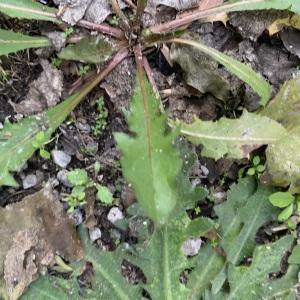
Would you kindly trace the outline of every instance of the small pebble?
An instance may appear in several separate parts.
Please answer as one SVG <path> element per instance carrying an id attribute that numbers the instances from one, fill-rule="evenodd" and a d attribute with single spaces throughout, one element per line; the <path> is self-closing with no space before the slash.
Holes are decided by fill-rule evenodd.
<path id="1" fill-rule="evenodd" d="M 117 207 L 112 207 L 109 212 L 107 216 L 107 218 L 111 223 L 115 223 L 116 221 L 124 219 L 124 216 L 122 211 Z"/>
<path id="2" fill-rule="evenodd" d="M 68 181 L 67 176 L 68 171 L 65 169 L 60 170 L 57 174 L 57 178 L 61 184 L 65 186 L 66 187 L 71 188 L 73 185 Z"/>
<path id="3" fill-rule="evenodd" d="M 89 124 L 82 121 L 78 121 L 77 123 L 76 121 L 76 126 L 78 129 L 79 130 L 84 133 L 89 133 L 91 132 L 91 128 Z"/>
<path id="4" fill-rule="evenodd" d="M 24 189 L 28 189 L 35 186 L 38 182 L 38 179 L 36 175 L 32 174 L 29 174 L 31 175 L 27 175 L 22 181 L 22 184 Z"/>
<path id="5" fill-rule="evenodd" d="M 208 168 L 203 165 L 201 165 L 200 168 L 204 176 L 208 176 L 209 175 L 209 171 Z"/>
<path id="6" fill-rule="evenodd" d="M 90 229 L 89 231 L 89 235 L 92 242 L 93 242 L 101 238 L 102 234 L 101 230 L 100 229 L 96 227 L 97 228 Z"/>
<path id="7" fill-rule="evenodd" d="M 197 178 L 193 179 L 191 183 L 193 187 L 195 187 L 201 184 L 201 179 L 200 178 Z"/>
<path id="8" fill-rule="evenodd" d="M 71 161 L 71 156 L 62 151 L 58 150 L 54 150 L 51 152 L 53 160 L 55 164 L 62 168 L 66 168 L 67 166 Z"/>
<path id="9" fill-rule="evenodd" d="M 201 247 L 202 241 L 200 238 L 196 238 L 194 239 L 190 239 L 185 241 L 183 244 L 181 248 L 182 251 L 185 256 L 194 256 L 198 254 Z"/>
<path id="10" fill-rule="evenodd" d="M 82 211 L 78 208 L 74 210 L 70 216 L 71 218 L 74 222 L 76 226 L 80 225 L 81 223 L 82 225 L 83 219 Z"/>

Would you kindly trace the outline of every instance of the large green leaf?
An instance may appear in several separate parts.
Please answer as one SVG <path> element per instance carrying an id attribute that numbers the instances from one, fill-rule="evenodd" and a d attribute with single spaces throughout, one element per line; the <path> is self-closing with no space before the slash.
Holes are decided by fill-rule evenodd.
<path id="1" fill-rule="evenodd" d="M 245 111 L 239 119 L 222 118 L 216 122 L 210 121 L 201 121 L 200 119 L 196 119 L 192 124 L 186 124 L 180 121 L 176 121 L 176 125 L 180 125 L 180 132 L 187 137 L 192 142 L 196 144 L 202 144 L 203 146 L 202 155 L 218 159 L 226 155 L 230 158 L 235 158 L 237 159 L 249 156 L 249 153 L 260 146 L 270 144 L 275 142 L 286 135 L 286 130 L 277 122 L 269 118 Z"/>
<path id="2" fill-rule="evenodd" d="M 142 82 L 138 79 L 131 105 L 131 110 L 127 118 L 130 130 L 134 133 L 134 137 L 121 133 L 115 134 L 118 146 L 123 155 L 121 163 L 124 176 L 133 187 L 138 200 L 148 216 L 153 219 L 157 225 L 162 225 L 166 223 L 174 208 L 178 200 L 178 195 L 176 191 L 177 183 L 177 176 L 181 168 L 182 163 L 179 153 L 173 146 L 176 133 L 166 133 L 166 115 L 159 112 L 159 102 L 152 93 L 150 85 L 144 77 Z"/>
<path id="3" fill-rule="evenodd" d="M 201 294 L 207 289 L 212 288 L 213 293 L 219 293 L 227 278 L 227 268 L 228 262 L 238 266 L 242 260 L 252 255 L 255 245 L 255 237 L 258 230 L 264 223 L 277 219 L 278 209 L 268 203 L 268 196 L 272 193 L 263 187 L 257 187 L 253 178 L 244 178 L 237 184 L 232 185 L 224 203 L 215 207 L 219 222 L 220 247 L 225 251 L 226 257 L 226 266 L 224 259 L 214 252 L 205 248 L 205 252 L 199 255 L 196 266 L 190 277 L 188 286 L 191 290 L 190 299 L 198 299 Z M 211 271 L 206 279 L 207 265 L 209 264 Z M 210 257 L 207 252 L 210 251 Z"/>
<path id="4" fill-rule="evenodd" d="M 112 57 L 112 56 L 118 49 L 117 44 L 112 41 L 100 36 L 96 36 L 98 37 L 93 37 L 85 38 L 76 44 L 69 45 L 61 51 L 58 55 L 61 59 L 72 60 L 76 60 L 89 63 L 100 63 L 105 62 Z"/>
<path id="5" fill-rule="evenodd" d="M 13 18 L 28 19 L 42 20 L 46 21 L 59 22 L 59 21 L 56 17 L 57 10 L 41 4 L 36 1 L 32 0 L 0 0 L 0 12 L 4 13 Z"/>
<path id="6" fill-rule="evenodd" d="M 79 92 L 67 98 L 66 100 L 42 114 L 28 117 L 23 119 L 17 123 L 5 122 L 4 127 L 0 131 L 0 185 L 14 186 L 18 185 L 11 173 L 20 171 L 25 162 L 32 156 L 36 149 L 33 144 L 37 134 L 44 131 L 45 141 L 49 140 L 52 134 L 64 120 L 67 116 L 77 105 L 95 86 L 102 79 L 102 75 L 100 73 L 92 82 L 87 85 Z"/>
<path id="7" fill-rule="evenodd" d="M 240 299 L 250 300 L 253 299 L 273 299 L 275 295 L 282 297 L 287 295 L 281 293 L 278 295 L 278 291 L 272 291 L 271 287 L 277 289 L 276 280 L 270 282 L 269 273 L 277 272 L 280 271 L 280 266 L 283 256 L 291 247 L 294 240 L 292 236 L 285 236 L 276 242 L 271 244 L 257 246 L 254 252 L 252 262 L 250 266 L 235 266 L 231 264 L 229 265 L 228 274 L 228 279 L 230 287 L 230 292 L 226 298 L 227 300 Z M 291 279 L 287 277 L 285 280 L 284 288 L 279 289 L 289 294 L 296 282 L 297 275 L 294 273 Z"/>
<path id="8" fill-rule="evenodd" d="M 12 31 L 8 31 L 6 30 L 0 29 L 0 56 L 8 54 L 17 52 L 17 51 L 29 48 L 35 48 L 51 46 L 51 45 L 50 41 L 46 38 L 42 37 L 35 37 L 24 35 L 20 33 L 16 33 Z"/>
<path id="9" fill-rule="evenodd" d="M 285 83 L 277 95 L 261 113 L 262 115 L 267 116 L 281 123 L 286 128 L 287 133 L 283 138 L 272 144 L 266 149 L 267 163 L 267 171 L 270 176 L 272 183 L 279 186 L 286 187 L 290 186 L 290 192 L 299 194 L 300 190 L 299 182 L 300 178 L 300 158 L 299 154 L 300 142 L 300 122 L 299 118 L 300 110 L 300 76 L 299 76 Z"/>
<path id="10" fill-rule="evenodd" d="M 252 185 L 251 179 L 245 179 L 240 182 L 238 186 L 232 188 L 227 197 L 227 201 L 215 207 L 215 210 L 219 218 L 220 227 L 219 232 L 221 236 L 221 242 L 220 244 L 226 253 L 227 261 L 235 265 L 239 264 L 243 260 L 252 254 L 255 246 L 255 237 L 258 230 L 261 226 L 270 221 L 274 221 L 277 219 L 278 209 L 271 204 L 268 199 L 272 191 L 260 185 L 253 195 L 248 192 L 253 189 L 248 187 L 248 185 Z M 240 194 L 242 190 L 244 194 Z"/>
<path id="11" fill-rule="evenodd" d="M 240 62 L 235 59 L 201 43 L 198 41 L 187 39 L 176 38 L 172 40 L 172 42 L 190 46 L 194 47 L 212 58 L 221 64 L 225 66 L 228 71 L 235 75 L 250 86 L 261 98 L 260 104 L 265 106 L 270 97 L 271 91 L 271 87 L 267 82 L 261 75 L 257 73 L 250 67 Z"/>
<path id="12" fill-rule="evenodd" d="M 70 280 L 66 280 L 58 277 L 53 277 L 49 275 L 42 277 L 30 286 L 29 290 L 24 295 L 21 299 L 24 300 L 38 299 L 51 300 L 97 299 L 100 300 L 113 299 L 128 300 L 141 298 L 141 291 L 138 286 L 130 285 L 122 275 L 121 266 L 123 258 L 123 254 L 121 249 L 113 252 L 102 251 L 94 247 L 89 240 L 89 239 L 86 229 L 81 228 L 81 236 L 85 252 L 85 260 L 92 263 L 94 272 L 94 275 L 91 288 L 85 290 L 82 296 L 79 296 L 79 287 L 76 276 L 72 276 Z"/>

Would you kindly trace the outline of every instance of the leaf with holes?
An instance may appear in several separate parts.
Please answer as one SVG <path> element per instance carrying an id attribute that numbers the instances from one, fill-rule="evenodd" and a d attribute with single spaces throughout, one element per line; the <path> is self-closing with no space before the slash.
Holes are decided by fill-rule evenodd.
<path id="1" fill-rule="evenodd" d="M 10 53 L 14 53 L 20 50 L 31 48 L 47 47 L 51 45 L 50 41 L 46 38 L 42 37 L 35 37 L 29 36 L 11 31 L 0 29 L 0 56 L 2 55 L 6 55 Z"/>

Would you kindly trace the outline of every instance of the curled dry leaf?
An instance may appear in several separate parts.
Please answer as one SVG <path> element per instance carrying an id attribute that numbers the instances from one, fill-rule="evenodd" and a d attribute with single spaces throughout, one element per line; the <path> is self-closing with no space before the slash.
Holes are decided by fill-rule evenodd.
<path id="1" fill-rule="evenodd" d="M 45 109 L 52 106 L 56 105 L 59 101 L 62 93 L 63 87 L 63 76 L 61 71 L 57 69 L 53 66 L 46 60 L 41 60 L 41 64 L 43 68 L 43 72 L 41 73 L 37 80 L 33 81 L 30 85 L 29 91 L 24 100 L 19 103 L 14 103 L 10 102 L 16 112 L 26 116 L 41 112 Z"/>
<path id="2" fill-rule="evenodd" d="M 71 220 L 65 215 L 62 204 L 58 201 L 49 184 L 44 189 L 32 195 L 26 197 L 20 202 L 9 205 L 4 208 L 0 209 L 0 232 L 1 236 L 0 245 L 0 276 L 4 277 L 6 289 L 6 297 L 8 294 L 9 299 L 18 299 L 29 284 L 37 278 L 39 273 L 44 273 L 47 269 L 47 267 L 52 266 L 55 262 L 54 258 L 56 254 L 62 255 L 68 260 L 75 260 L 81 258 L 83 254 L 81 243 L 74 226 Z"/>

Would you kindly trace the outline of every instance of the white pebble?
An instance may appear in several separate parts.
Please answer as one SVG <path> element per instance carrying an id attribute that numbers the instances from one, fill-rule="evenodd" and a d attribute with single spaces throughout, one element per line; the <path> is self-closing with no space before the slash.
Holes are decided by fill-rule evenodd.
<path id="1" fill-rule="evenodd" d="M 24 189 L 28 189 L 35 186 L 37 184 L 38 180 L 36 175 L 32 174 L 29 174 L 31 175 L 28 175 L 22 180 L 22 184 Z"/>
<path id="2" fill-rule="evenodd" d="M 124 216 L 121 210 L 117 207 L 112 207 L 109 212 L 107 216 L 107 218 L 111 223 L 115 223 L 116 221 L 124 219 Z"/>
<path id="3" fill-rule="evenodd" d="M 71 156 L 67 154 L 63 151 L 58 150 L 54 150 L 51 152 L 53 160 L 55 164 L 62 168 L 66 168 L 67 166 L 71 161 Z"/>
<path id="4" fill-rule="evenodd" d="M 181 249 L 184 255 L 187 256 L 194 256 L 198 254 L 201 247 L 202 241 L 200 238 L 193 238 L 195 239 L 190 239 L 185 241 L 182 246 Z"/>
<path id="5" fill-rule="evenodd" d="M 100 229 L 96 227 L 97 228 L 90 229 L 89 231 L 89 235 L 92 242 L 93 240 L 93 242 L 101 238 L 102 234 L 101 230 Z"/>

